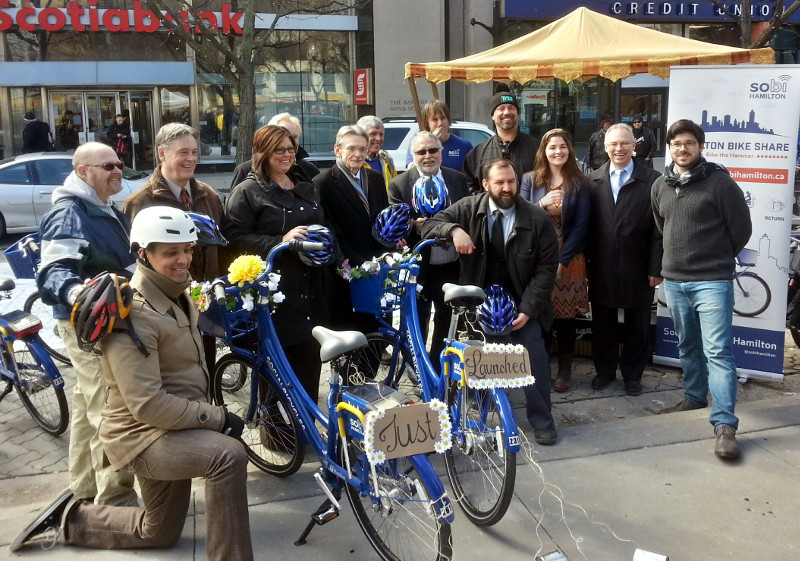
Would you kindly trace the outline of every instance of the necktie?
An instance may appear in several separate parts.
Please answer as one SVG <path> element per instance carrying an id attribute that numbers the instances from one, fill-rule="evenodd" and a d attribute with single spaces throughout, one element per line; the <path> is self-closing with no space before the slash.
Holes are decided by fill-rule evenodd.
<path id="1" fill-rule="evenodd" d="M 502 212 L 498 209 L 493 212 L 494 220 L 491 231 L 491 240 L 490 240 L 493 250 L 496 255 L 500 256 L 504 255 L 504 239 L 503 216 Z"/>
<path id="2" fill-rule="evenodd" d="M 180 198 L 184 206 L 186 211 L 192 211 L 193 207 L 187 189 L 183 186 L 180 193 Z"/>

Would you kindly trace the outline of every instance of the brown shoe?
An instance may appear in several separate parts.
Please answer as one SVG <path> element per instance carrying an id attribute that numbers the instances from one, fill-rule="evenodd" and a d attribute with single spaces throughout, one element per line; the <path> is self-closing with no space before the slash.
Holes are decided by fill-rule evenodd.
<path id="1" fill-rule="evenodd" d="M 728 425 L 724 425 L 720 424 L 715 427 L 716 442 L 715 449 L 715 454 L 720 458 L 728 460 L 737 459 L 740 455 L 740 448 L 735 435 L 737 430 Z"/>
<path id="2" fill-rule="evenodd" d="M 573 355 L 571 354 L 559 354 L 559 361 L 557 377 L 553 387 L 554 391 L 561 393 L 566 392 L 570 389 L 570 384 L 572 371 L 571 370 Z"/>
<path id="3" fill-rule="evenodd" d="M 698 404 L 688 399 L 684 398 L 682 401 L 675 405 L 662 409 L 659 414 L 673 413 L 675 412 L 686 411 L 704 408 L 706 406 Z"/>

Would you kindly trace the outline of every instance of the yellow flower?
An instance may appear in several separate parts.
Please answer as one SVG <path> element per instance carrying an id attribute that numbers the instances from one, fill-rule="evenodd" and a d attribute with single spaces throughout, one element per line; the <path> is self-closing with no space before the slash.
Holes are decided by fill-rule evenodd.
<path id="1" fill-rule="evenodd" d="M 231 284 L 238 284 L 241 288 L 244 284 L 253 282 L 263 273 L 266 268 L 266 264 L 260 257 L 253 255 L 241 255 L 233 261 L 229 267 L 229 275 L 228 279 Z"/>

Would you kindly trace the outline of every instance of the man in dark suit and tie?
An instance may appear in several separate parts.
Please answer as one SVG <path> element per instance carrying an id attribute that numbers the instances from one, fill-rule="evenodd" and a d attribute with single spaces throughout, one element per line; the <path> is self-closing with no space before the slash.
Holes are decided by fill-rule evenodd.
<path id="1" fill-rule="evenodd" d="M 430 352 L 433 364 L 438 365 L 438 356 L 444 348 L 444 343 L 449 327 L 449 307 L 444 304 L 442 287 L 446 282 L 457 283 L 459 274 L 458 254 L 453 247 L 446 249 L 435 247 L 424 250 L 423 263 L 418 280 L 423 287 L 418 300 L 418 312 L 423 338 L 427 341 L 428 327 L 432 302 L 435 307 L 433 337 Z M 406 203 L 411 205 L 416 184 L 420 181 L 431 182 L 437 177 L 444 183 L 450 203 L 454 203 L 469 194 L 465 176 L 460 172 L 453 169 L 442 167 L 442 143 L 432 132 L 423 131 L 416 134 L 411 141 L 410 148 L 414 164 L 410 170 L 392 179 L 389 184 L 388 193 L 390 204 Z M 426 219 L 416 208 L 414 214 L 414 228 L 407 241 L 410 248 L 420 240 L 419 233 Z"/>
<path id="2" fill-rule="evenodd" d="M 604 389 L 614 381 L 618 365 L 628 394 L 634 396 L 642 393 L 641 379 L 648 357 L 648 338 L 654 289 L 661 281 L 662 236 L 656 227 L 651 205 L 651 187 L 660 174 L 633 157 L 634 137 L 632 129 L 626 124 L 615 124 L 608 129 L 605 136 L 605 146 L 610 160 L 590 175 L 591 212 L 587 236 L 587 269 L 589 280 L 589 295 L 592 306 L 592 348 L 596 374 L 591 384 L 594 389 Z M 618 328 L 618 308 L 624 309 L 624 328 Z M 624 346 L 620 355 L 620 343 Z"/>
<path id="3" fill-rule="evenodd" d="M 388 206 L 387 192 L 381 174 L 365 167 L 364 163 L 367 152 L 368 138 L 366 132 L 358 126 L 343 126 L 337 133 L 334 149 L 337 158 L 336 165 L 312 179 L 326 218 L 332 226 L 339 247 L 345 259 L 354 267 L 386 251 L 372 236 L 373 224 L 379 212 Z M 377 329 L 377 321 L 371 315 L 353 312 L 348 282 L 337 276 L 332 282 L 332 293 L 329 298 L 332 325 L 340 329 L 354 329 L 368 333 Z"/>

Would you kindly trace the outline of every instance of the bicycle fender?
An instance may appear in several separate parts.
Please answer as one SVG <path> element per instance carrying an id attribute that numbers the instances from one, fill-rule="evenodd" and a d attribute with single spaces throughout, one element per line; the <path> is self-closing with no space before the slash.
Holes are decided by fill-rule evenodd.
<path id="1" fill-rule="evenodd" d="M 437 519 L 443 524 L 452 524 L 454 520 L 454 509 L 441 480 L 432 465 L 428 457 L 422 454 L 408 456 L 416 470 L 425 483 L 427 488 L 433 496 L 430 497 L 435 513 Z"/>
<path id="2" fill-rule="evenodd" d="M 517 453 L 521 450 L 519 431 L 514 414 L 506 393 L 501 389 L 492 387 L 491 391 L 497 405 L 503 427 L 507 448 L 510 452 Z"/>

